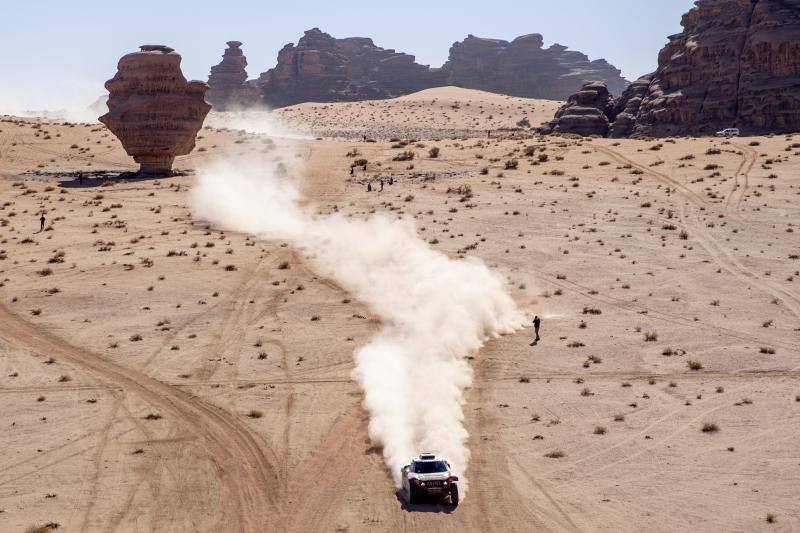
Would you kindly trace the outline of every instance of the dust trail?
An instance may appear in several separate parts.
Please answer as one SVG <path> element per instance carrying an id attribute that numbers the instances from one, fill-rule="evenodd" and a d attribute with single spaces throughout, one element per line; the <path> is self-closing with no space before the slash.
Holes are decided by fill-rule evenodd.
<path id="1" fill-rule="evenodd" d="M 106 112 L 106 91 L 101 83 L 88 80 L 65 79 L 60 81 L 58 91 L 53 92 L 51 84 L 44 87 L 29 87 L 27 83 L 21 87 L 17 87 L 7 84 L 0 88 L 0 114 L 24 117 L 38 117 L 46 120 L 76 122 L 81 123 L 98 123 L 97 117 Z"/>
<path id="2" fill-rule="evenodd" d="M 258 134 L 287 139 L 313 139 L 314 137 L 307 135 L 302 135 L 288 128 L 275 118 L 272 112 L 264 109 L 246 109 L 221 112 L 212 110 L 205 121 L 205 125 L 213 128 L 239 130 L 254 134 Z"/>
<path id="3" fill-rule="evenodd" d="M 338 214 L 320 215 L 307 205 L 279 160 L 268 163 L 240 160 L 236 162 L 216 161 L 198 170 L 198 184 L 193 190 L 192 204 L 196 215 L 227 229 L 253 234 L 261 238 L 287 241 L 302 251 L 320 273 L 335 280 L 381 319 L 383 327 L 375 337 L 354 352 L 354 376 L 365 392 L 364 404 L 370 415 L 369 432 L 372 441 L 382 446 L 385 460 L 396 484 L 400 482 L 400 467 L 423 450 L 443 455 L 463 477 L 469 461 L 468 434 L 463 424 L 463 390 L 472 383 L 472 371 L 465 358 L 478 350 L 489 338 L 521 328 L 524 318 L 507 292 L 502 276 L 489 270 L 479 259 L 454 260 L 433 249 L 417 235 L 412 219 L 399 220 L 378 215 L 356 221 Z M 461 489 L 466 490 L 466 478 Z"/>

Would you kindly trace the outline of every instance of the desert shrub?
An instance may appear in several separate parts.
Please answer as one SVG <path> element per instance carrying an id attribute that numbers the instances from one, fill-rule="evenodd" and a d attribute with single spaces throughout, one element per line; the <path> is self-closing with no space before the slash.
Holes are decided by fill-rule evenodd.
<path id="1" fill-rule="evenodd" d="M 703 366 L 701 362 L 694 360 L 687 360 L 687 365 L 689 369 L 695 371 L 702 370 Z"/>
<path id="2" fill-rule="evenodd" d="M 391 159 L 394 161 L 409 161 L 414 159 L 415 155 L 416 154 L 412 151 L 408 150 L 401 152 Z"/>

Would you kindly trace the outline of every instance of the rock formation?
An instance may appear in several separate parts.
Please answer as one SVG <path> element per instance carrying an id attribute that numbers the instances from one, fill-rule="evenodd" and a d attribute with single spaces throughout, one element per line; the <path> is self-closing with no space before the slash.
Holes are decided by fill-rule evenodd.
<path id="1" fill-rule="evenodd" d="M 800 130 L 800 0 L 698 0 L 695 6 L 682 18 L 683 32 L 669 37 L 669 42 L 659 54 L 659 64 L 641 104 L 632 134 L 656 136 L 675 134 L 707 134 L 728 127 L 737 127 L 747 133 Z"/>
<path id="2" fill-rule="evenodd" d="M 260 96 L 258 88 L 247 83 L 247 73 L 245 69 L 248 63 L 240 47 L 242 43 L 238 41 L 227 41 L 228 47 L 225 51 L 221 62 L 217 65 L 212 67 L 208 81 L 209 89 L 206 95 L 206 99 L 216 111 L 246 108 L 257 104 Z"/>
<path id="3" fill-rule="evenodd" d="M 351 63 L 351 76 L 356 86 L 363 88 L 370 92 L 377 93 L 377 98 L 390 98 L 434 87 L 446 85 L 447 74 L 440 69 L 433 69 L 415 62 L 415 56 L 376 46 L 372 39 L 353 37 L 351 38 L 336 39 L 338 45 Z"/>
<path id="4" fill-rule="evenodd" d="M 195 137 L 211 107 L 203 98 L 209 86 L 199 81 L 187 81 L 180 70 L 181 56 L 169 47 L 161 45 L 142 45 L 139 51 L 124 55 L 119 61 L 116 75 L 104 84 L 109 93 L 108 112 L 99 118 L 120 140 L 127 153 L 140 165 L 140 173 L 148 175 L 169 175 L 175 156 L 189 154 L 195 146 Z"/>
<path id="5" fill-rule="evenodd" d="M 576 91 L 585 83 L 591 81 L 603 81 L 613 92 L 620 93 L 627 84 L 620 71 L 604 60 L 589 61 L 586 55 L 557 44 L 543 49 L 543 37 L 538 33 L 518 37 L 510 42 L 502 40 L 481 38 L 470 35 L 464 40 L 456 43 L 451 47 L 448 60 L 443 67 L 449 74 L 448 82 L 453 85 L 522 97 L 563 100 Z"/>
<path id="6" fill-rule="evenodd" d="M 642 102 L 648 91 L 653 76 L 649 74 L 640 78 L 631 84 L 615 102 L 610 118 L 613 122 L 609 131 L 609 136 L 617 138 L 632 136 Z"/>
<path id="7" fill-rule="evenodd" d="M 350 95 L 349 81 L 351 73 L 351 67 L 348 59 L 337 45 L 333 37 L 315 28 L 305 32 L 304 36 L 299 40 L 297 46 L 288 43 L 279 52 L 276 66 L 259 77 L 265 102 L 273 106 L 281 106 L 310 101 L 324 102 L 354 99 Z"/>
<path id="8" fill-rule="evenodd" d="M 694 7 L 682 17 L 683 32 L 669 37 L 669 42 L 660 52 L 656 71 L 637 80 L 622 93 L 606 116 L 612 122 L 608 135 L 615 137 L 657 137 L 673 135 L 708 135 L 725 128 L 737 127 L 744 135 L 800 131 L 800 0 L 696 0 Z M 570 126 L 559 125 L 570 112 L 564 108 L 553 122 L 544 126 L 541 131 L 562 131 Z"/>
<path id="9" fill-rule="evenodd" d="M 260 75 L 257 83 L 262 89 L 264 101 L 271 106 L 282 106 L 311 101 L 322 102 L 390 98 L 445 84 L 445 74 L 416 63 L 414 56 L 377 47 L 371 39 L 363 38 L 336 39 L 316 28 L 306 31 L 296 46 L 288 43 L 279 53 L 276 67 Z"/>
<path id="10" fill-rule="evenodd" d="M 565 99 L 587 81 L 598 80 L 606 82 L 613 91 L 621 92 L 627 84 L 620 71 L 604 60 L 589 61 L 586 55 L 556 44 L 544 50 L 542 35 L 534 34 L 519 37 L 511 42 L 479 38 L 472 36 L 452 46 L 449 59 L 440 70 L 416 63 L 415 56 L 376 46 L 372 39 L 359 37 L 337 39 L 316 28 L 307 31 L 297 44 L 288 44 L 280 50 L 276 66 L 247 85 L 260 87 L 264 102 L 271 106 L 283 106 L 310 101 L 323 102 L 391 98 L 434 87 L 453 85 L 525 97 Z M 242 84 L 241 76 L 235 80 Z"/>
<path id="11" fill-rule="evenodd" d="M 610 123 L 613 119 L 613 112 L 615 103 L 606 85 L 601 82 L 588 82 L 576 93 L 569 97 L 567 103 L 558 110 L 553 120 L 539 129 L 543 133 L 571 133 L 586 136 L 596 135 L 605 137 L 609 131 Z"/>

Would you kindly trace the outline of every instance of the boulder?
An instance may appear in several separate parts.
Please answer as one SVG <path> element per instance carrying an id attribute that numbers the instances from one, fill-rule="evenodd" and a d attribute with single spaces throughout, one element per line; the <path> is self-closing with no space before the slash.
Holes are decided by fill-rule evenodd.
<path id="1" fill-rule="evenodd" d="M 606 85 L 602 82 L 595 81 L 584 84 L 579 91 L 569 97 L 567 103 L 558 110 L 553 120 L 540 128 L 541 133 L 570 133 L 585 136 L 606 136 L 609 131 L 610 124 L 613 120 L 614 101 Z"/>
<path id="2" fill-rule="evenodd" d="M 219 64 L 212 67 L 208 80 L 209 89 L 206 94 L 206 99 L 216 111 L 235 110 L 254 106 L 258 104 L 260 97 L 257 87 L 247 83 L 247 74 L 246 69 L 247 61 L 240 47 L 242 43 L 238 41 L 227 41 L 228 48 L 224 52 L 222 60 Z"/>
<path id="3" fill-rule="evenodd" d="M 209 86 L 200 81 L 187 81 L 180 70 L 181 56 L 171 48 L 161 45 L 141 45 L 140 51 L 127 54 L 119 60 L 117 74 L 104 84 L 109 93 L 107 104 L 109 112 L 98 118 L 121 142 L 125 150 L 140 166 L 140 173 L 146 175 L 170 175 L 175 156 L 189 154 L 195 146 L 195 137 L 211 107 L 203 98 Z"/>
<path id="4" fill-rule="evenodd" d="M 633 133 L 639 113 L 642 101 L 647 93 L 653 76 L 649 74 L 641 77 L 626 88 L 619 98 L 615 99 L 613 112 L 614 120 L 609 131 L 609 136 L 616 138 L 628 137 Z"/>

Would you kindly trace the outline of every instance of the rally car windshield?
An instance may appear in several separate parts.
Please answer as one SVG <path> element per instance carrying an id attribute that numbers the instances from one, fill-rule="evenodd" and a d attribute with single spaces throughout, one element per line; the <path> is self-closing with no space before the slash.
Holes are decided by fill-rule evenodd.
<path id="1" fill-rule="evenodd" d="M 446 464 L 442 461 L 426 461 L 422 462 L 415 462 L 414 467 L 414 472 L 418 474 L 426 474 L 446 472 L 448 470 Z"/>

